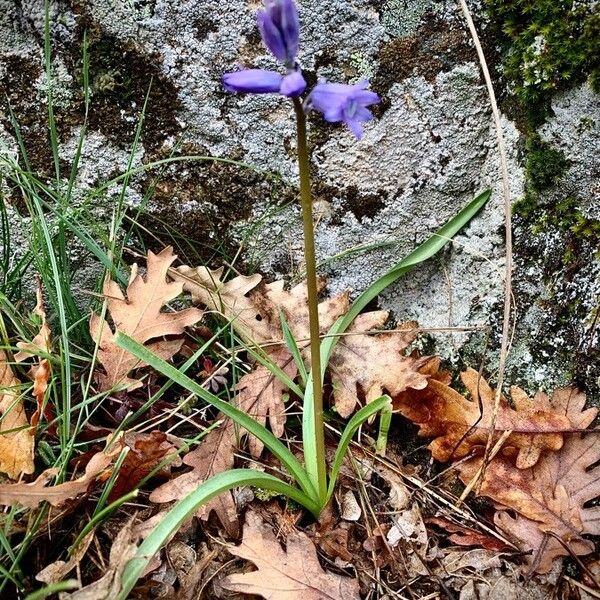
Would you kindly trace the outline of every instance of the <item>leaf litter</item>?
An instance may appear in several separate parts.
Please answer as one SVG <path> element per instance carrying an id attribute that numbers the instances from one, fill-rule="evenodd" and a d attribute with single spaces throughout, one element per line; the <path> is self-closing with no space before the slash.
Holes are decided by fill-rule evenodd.
<path id="1" fill-rule="evenodd" d="M 594 546 L 588 535 L 600 535 L 596 499 L 599 494 L 596 434 L 585 432 L 596 415 L 595 409 L 585 409 L 585 396 L 570 387 L 531 397 L 514 386 L 509 397 L 502 397 L 493 439 L 506 438 L 501 452 L 489 463 L 478 493 L 494 503 L 480 515 L 460 507 L 447 472 L 434 484 L 422 479 L 424 466 L 404 468 L 400 448 L 392 447 L 385 461 L 356 445 L 332 503 L 314 525 L 301 524 L 302 511 L 277 499 L 234 493 L 220 495 L 196 514 L 206 522 L 199 528 L 190 520 L 154 559 L 139 590 L 162 589 L 160 597 L 239 598 L 251 593 L 266 598 L 359 598 L 376 592 L 380 598 L 456 592 L 462 598 L 539 597 L 552 586 L 574 587 L 569 578 L 561 577 L 559 558 L 573 554 L 593 557 Z M 196 325 L 204 313 L 216 311 L 232 322 L 237 336 L 252 348 L 248 355 L 249 369 L 231 390 L 233 402 L 280 437 L 289 432 L 288 414 L 297 398 L 262 362 L 271 360 L 294 382 L 300 382 L 298 366 L 284 340 L 281 321 L 282 313 L 308 366 L 308 320 L 303 283 L 287 290 L 282 281 L 264 284 L 259 275 L 224 280 L 224 270 L 172 266 L 176 258 L 170 247 L 157 254 L 149 252 L 145 278 L 134 264 L 126 295 L 113 280 L 104 282 L 107 320 L 94 313 L 89 329 L 100 345 L 95 380 L 101 392 L 123 387 L 129 395 L 139 394 L 144 366 L 113 345 L 114 328 L 118 328 L 168 359 L 174 359 L 182 346 L 186 327 Z M 34 480 L 32 423 L 26 419 L 22 387 L 3 354 L 2 425 L 0 464 L 19 483 L 0 483 L 0 503 L 37 510 L 45 503 L 67 509 L 76 501 L 88 501 L 114 475 L 109 503 L 143 483 L 152 503 L 163 504 L 177 500 L 210 476 L 235 466 L 245 448 L 254 461 L 261 460 L 262 445 L 221 415 L 215 415 L 212 430 L 179 460 L 177 438 L 159 428 L 138 432 L 128 430 L 87 455 L 83 474 L 75 472 L 69 481 L 52 485 L 57 469 L 44 469 Z M 467 369 L 461 376 L 467 395 L 454 390 L 438 359 L 409 351 L 419 328 L 413 321 L 387 330 L 387 312 L 375 311 L 362 314 L 338 343 L 332 358 L 329 383 L 330 403 L 343 418 L 384 391 L 394 395 L 394 410 L 417 425 L 419 436 L 433 438 L 429 448 L 435 461 L 450 462 L 466 485 L 480 468 L 493 406 L 494 390 L 477 372 Z M 54 584 L 75 571 L 81 590 L 60 596 L 77 600 L 116 597 L 123 569 L 136 544 L 164 515 L 151 508 L 138 512 L 138 520 L 121 520 L 109 559 L 91 582 L 85 558 L 99 542 L 96 533 L 90 532 L 68 560 L 55 560 L 38 574 L 38 580 Z M 51 336 L 39 288 L 35 313 L 41 329 L 31 342 L 17 341 L 16 361 L 29 363 L 38 416 L 43 406 L 50 370 Z M 347 293 L 320 302 L 323 333 L 349 308 Z M 200 308 L 174 309 L 168 305 L 186 291 Z M 17 408 L 17 426 L 10 424 L 8 403 Z M 241 507 L 249 502 L 245 524 L 240 528 Z M 358 479 L 352 474 L 358 460 L 364 467 Z M 196 420 L 178 413 L 179 425 Z M 241 560 L 231 563 L 224 548 Z M 181 474 L 176 471 L 181 465 L 192 469 Z M 219 521 L 207 521 L 213 510 Z M 23 448 L 14 434 L 22 434 Z"/>

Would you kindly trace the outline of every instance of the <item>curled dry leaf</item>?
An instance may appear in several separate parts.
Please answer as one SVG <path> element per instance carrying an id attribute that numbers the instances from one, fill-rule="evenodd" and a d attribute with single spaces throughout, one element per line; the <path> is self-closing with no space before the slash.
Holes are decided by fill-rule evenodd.
<path id="1" fill-rule="evenodd" d="M 319 563 L 316 550 L 310 539 L 301 532 L 288 534 L 285 551 L 280 545 L 270 527 L 264 524 L 258 515 L 248 511 L 241 545 L 228 549 L 232 554 L 253 563 L 258 570 L 248 573 L 231 575 L 224 579 L 222 584 L 225 589 L 250 595 L 254 594 L 270 600 L 351 600 L 360 598 L 358 580 L 334 574 L 323 570 Z"/>
<path id="2" fill-rule="evenodd" d="M 350 532 L 354 525 L 340 521 L 335 515 L 331 503 L 329 503 L 320 514 L 318 522 L 313 527 L 314 531 L 309 532 L 309 536 L 322 552 L 327 556 L 333 559 L 338 559 L 346 563 L 350 563 L 354 556 L 348 547 L 350 539 Z"/>
<path id="3" fill-rule="evenodd" d="M 429 446 L 434 458 L 443 462 L 465 457 L 478 447 L 485 446 L 489 433 L 494 404 L 494 391 L 474 369 L 468 369 L 460 375 L 464 384 L 471 396 L 469 400 L 450 387 L 446 381 L 439 381 L 434 373 L 430 378 L 427 387 L 421 390 L 411 390 L 394 397 L 394 408 L 419 426 L 419 435 L 423 437 L 436 437 Z M 513 431 L 502 449 L 505 455 L 516 456 L 516 466 L 525 469 L 535 465 L 543 451 L 557 451 L 562 447 L 564 434 L 580 429 L 582 419 L 589 423 L 596 414 L 594 409 L 583 410 L 585 396 L 569 390 L 557 390 L 550 399 L 542 392 L 538 392 L 532 400 L 519 387 L 511 387 L 511 398 L 515 408 L 511 407 L 506 398 L 502 397 L 495 425 L 494 440 L 498 439 L 505 431 Z"/>
<path id="4" fill-rule="evenodd" d="M 34 472 L 34 463 L 33 459 L 35 439 L 30 430 L 23 403 L 23 399 L 18 390 L 19 383 L 7 361 L 7 357 L 4 351 L 0 350 L 0 471 L 4 472 L 12 479 L 17 479 L 23 474 L 30 474 Z"/>
<path id="5" fill-rule="evenodd" d="M 0 484 L 0 504 L 9 506 L 20 505 L 29 508 L 35 508 L 45 501 L 54 506 L 58 506 L 80 494 L 86 493 L 92 484 L 98 480 L 105 481 L 110 475 L 112 465 L 122 449 L 122 442 L 116 439 L 112 444 L 109 440 L 106 449 L 94 455 L 88 463 L 82 476 L 75 480 L 52 486 L 47 485 L 51 479 L 57 475 L 58 469 L 49 469 L 45 471 L 32 483 Z"/>
<path id="6" fill-rule="evenodd" d="M 149 250 L 147 258 L 147 272 L 145 280 L 137 272 L 137 265 L 133 266 L 125 298 L 118 284 L 110 279 L 106 280 L 103 291 L 107 302 L 107 307 L 115 327 L 167 361 L 180 349 L 183 340 L 171 336 L 180 336 L 186 327 L 194 324 L 202 318 L 202 312 L 194 307 L 175 312 L 161 312 L 163 306 L 180 295 L 183 287 L 181 282 L 167 282 L 167 273 L 176 256 L 169 246 L 156 255 Z M 98 359 L 105 372 L 96 374 L 97 381 L 102 391 L 108 390 L 118 385 L 123 385 L 128 390 L 132 390 L 142 385 L 140 380 L 128 377 L 132 370 L 145 366 L 135 357 L 114 344 L 114 334 L 107 322 L 93 312 L 90 322 L 90 331 L 93 339 L 99 344 Z"/>
<path id="7" fill-rule="evenodd" d="M 340 518 L 346 521 L 359 521 L 362 515 L 362 510 L 352 490 L 347 490 L 343 492 L 340 504 Z"/>
<path id="8" fill-rule="evenodd" d="M 34 383 L 33 392 L 37 405 L 35 413 L 31 417 L 31 424 L 33 428 L 32 435 L 35 436 L 36 428 L 43 410 L 47 423 L 53 423 L 54 415 L 51 406 L 43 404 L 51 373 L 51 366 L 49 360 L 42 355 L 51 353 L 51 331 L 48 324 L 44 307 L 41 283 L 38 277 L 36 295 L 36 305 L 32 313 L 40 319 L 40 329 L 31 342 L 17 342 L 16 346 L 20 349 L 15 355 L 15 362 L 21 362 L 31 357 L 35 357 L 36 361 L 27 374 Z"/>
<path id="9" fill-rule="evenodd" d="M 587 535 L 600 535 L 600 506 L 586 506 L 589 502 L 600 496 L 600 467 L 596 464 L 600 460 L 599 429 L 585 435 L 575 434 L 567 437 L 560 452 L 550 452 L 543 455 L 534 467 L 527 469 L 517 469 L 508 459 L 497 457 L 488 464 L 479 494 L 492 498 L 501 510 L 495 515 L 495 522 L 515 539 L 521 549 L 534 551 L 528 563 L 531 569 L 540 573 L 549 572 L 554 558 L 570 554 L 585 555 L 593 551 L 594 544 L 582 536 Z M 481 458 L 475 458 L 456 466 L 462 479 L 466 484 L 475 476 L 481 465 Z M 516 517 L 511 516 L 506 510 L 516 511 Z"/>
<path id="10" fill-rule="evenodd" d="M 124 445 L 128 447 L 129 451 L 121 466 L 117 478 L 108 498 L 109 502 L 115 501 L 128 492 L 136 488 L 140 482 L 162 463 L 168 461 L 168 464 L 180 464 L 175 447 L 167 439 L 167 435 L 159 430 L 146 433 L 126 432 L 123 437 Z"/>

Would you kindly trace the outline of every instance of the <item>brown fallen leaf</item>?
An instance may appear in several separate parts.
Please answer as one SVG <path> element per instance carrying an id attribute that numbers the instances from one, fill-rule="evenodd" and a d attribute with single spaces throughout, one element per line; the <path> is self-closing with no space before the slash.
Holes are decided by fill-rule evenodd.
<path id="1" fill-rule="evenodd" d="M 17 342 L 16 346 L 20 349 L 15 355 L 15 362 L 21 362 L 31 357 L 35 357 L 36 361 L 27 374 L 34 383 L 32 391 L 37 403 L 36 411 L 31 417 L 30 422 L 33 428 L 31 434 L 35 436 L 37 425 L 43 411 L 46 420 L 50 425 L 50 433 L 55 434 L 54 413 L 50 405 L 44 403 L 46 391 L 51 374 L 51 365 L 49 360 L 42 355 L 52 353 L 51 331 L 47 321 L 43 300 L 41 282 L 38 276 L 36 295 L 36 305 L 32 313 L 40 319 L 40 329 L 31 342 Z"/>
<path id="2" fill-rule="evenodd" d="M 457 524 L 450 520 L 444 517 L 429 517 L 424 520 L 427 525 L 435 525 L 450 533 L 448 540 L 453 543 L 460 546 L 480 546 L 485 549 L 500 552 L 512 550 L 510 546 L 498 539 L 488 534 L 483 533 L 472 528 Z"/>
<path id="3" fill-rule="evenodd" d="M 489 497 L 496 502 L 500 510 L 494 520 L 504 530 L 515 538 L 522 549 L 533 550 L 533 556 L 529 562 L 531 569 L 541 574 L 549 571 L 555 558 L 569 554 L 586 555 L 593 551 L 594 544 L 582 536 L 587 535 L 600 535 L 600 506 L 585 506 L 600 495 L 600 468 L 596 463 L 600 460 L 599 429 L 585 435 L 577 434 L 567 436 L 561 451 L 545 453 L 533 468 L 517 469 L 508 458 L 497 457 L 488 464 L 479 494 Z M 475 476 L 481 465 L 482 459 L 478 457 L 457 465 L 462 481 L 467 483 Z M 518 516 L 512 517 L 506 510 L 515 510 Z"/>
<path id="4" fill-rule="evenodd" d="M 104 574 L 96 581 L 72 593 L 61 594 L 60 600 L 115 600 L 120 596 L 122 576 L 125 567 L 135 554 L 137 549 L 137 540 L 133 532 L 133 518 L 126 522 L 117 534 L 110 551 L 109 562 Z"/>
<path id="5" fill-rule="evenodd" d="M 406 348 L 417 338 L 416 329 L 419 325 L 415 322 L 408 322 L 393 330 L 374 334 L 362 333 L 382 328 L 389 317 L 388 311 L 375 311 L 359 315 L 349 329 L 348 334 L 340 339 L 331 358 L 329 368 L 331 375 L 336 410 L 344 419 L 354 412 L 360 396 L 364 396 L 367 403 L 379 397 L 385 392 L 395 396 L 409 389 L 423 389 L 427 384 L 427 376 L 419 370 L 431 359 L 427 357 L 417 358 L 405 355 Z"/>
<path id="6" fill-rule="evenodd" d="M 193 468 L 193 470 L 176 477 L 155 489 L 150 495 L 149 500 L 156 503 L 166 503 L 180 498 L 199 486 L 202 482 L 216 474 L 233 468 L 236 443 L 236 433 L 233 421 L 226 419 L 219 427 L 209 432 L 197 448 L 187 453 L 182 460 L 184 464 Z M 208 519 L 210 512 L 214 510 L 229 535 L 235 538 L 239 537 L 239 525 L 236 506 L 232 492 L 225 492 L 201 506 L 196 514 L 199 518 Z"/>
<path id="7" fill-rule="evenodd" d="M 17 479 L 23 474 L 31 474 L 35 470 L 33 458 L 35 438 L 31 432 L 25 412 L 22 395 L 17 391 L 20 384 L 7 361 L 7 357 L 4 351 L 0 349 L 0 470 L 8 475 L 12 479 Z"/>
<path id="8" fill-rule="evenodd" d="M 104 480 L 110 475 L 111 467 L 122 448 L 122 442 L 116 441 L 107 443 L 105 450 L 94 455 L 86 466 L 84 475 L 77 479 L 53 486 L 48 486 L 49 481 L 57 475 L 59 469 L 49 469 L 40 474 L 34 482 L 28 483 L 0 484 L 0 504 L 9 506 L 20 505 L 29 508 L 35 508 L 42 502 L 46 501 L 53 506 L 58 506 L 66 501 L 86 492 L 97 479 Z"/>
<path id="9" fill-rule="evenodd" d="M 252 562 L 259 570 L 247 573 L 231 575 L 223 580 L 222 585 L 225 589 L 250 595 L 254 594 L 270 600 L 356 600 L 360 598 L 358 580 L 334 574 L 323 570 L 318 560 L 316 549 L 308 537 L 300 532 L 287 535 L 286 550 L 283 550 L 270 527 L 264 524 L 258 515 L 252 512 L 247 512 L 242 544 L 228 549 L 233 555 Z"/>
<path id="10" fill-rule="evenodd" d="M 474 448 L 485 445 L 488 438 L 494 403 L 494 391 L 474 369 L 468 369 L 460 375 L 471 396 L 470 401 L 434 376 L 430 377 L 427 387 L 421 390 L 410 390 L 394 397 L 394 409 L 420 426 L 419 436 L 436 438 L 428 445 L 434 458 L 443 462 L 468 456 Z M 515 455 L 517 468 L 525 469 L 535 465 L 542 453 L 549 450 L 556 451 L 562 447 L 564 434 L 586 427 L 597 414 L 597 409 L 583 410 L 586 397 L 571 389 L 557 390 L 550 399 L 542 392 L 538 392 L 532 400 L 519 387 L 511 387 L 511 398 L 515 408 L 511 407 L 503 396 L 495 425 L 494 440 L 498 439 L 504 431 L 512 431 L 503 448 L 504 454 Z"/>
<path id="11" fill-rule="evenodd" d="M 217 418 L 223 420 L 222 424 L 206 436 L 197 448 L 187 453 L 183 459 L 184 464 L 193 467 L 193 471 L 181 475 L 172 479 L 153 491 L 149 500 L 159 503 L 168 502 L 182 497 L 210 477 L 234 467 L 234 455 L 239 442 L 247 433 L 243 428 L 236 427 L 233 421 L 219 414 Z M 273 432 L 280 437 L 283 433 L 285 420 L 284 405 L 281 398 L 286 387 L 264 366 L 258 365 L 255 369 L 241 378 L 236 387 L 238 393 L 234 400 L 237 407 L 263 425 L 266 423 L 269 414 L 269 423 Z M 239 522 L 233 492 L 227 491 L 212 499 L 197 511 L 196 516 L 206 520 L 213 509 L 230 537 L 239 538 Z M 284 348 L 278 347 L 270 349 L 270 355 L 288 375 L 294 377 L 296 370 L 291 357 Z M 253 436 L 249 436 L 248 447 L 251 454 L 257 458 L 262 453 L 263 443 Z"/>
<path id="12" fill-rule="evenodd" d="M 117 478 L 108 498 L 109 502 L 115 501 L 128 492 L 136 488 L 141 481 L 146 477 L 163 461 L 177 459 L 176 449 L 167 439 L 167 435 L 159 430 L 148 433 L 125 432 L 123 440 L 129 451 L 121 466 Z"/>
<path id="13" fill-rule="evenodd" d="M 286 419 L 283 395 L 289 388 L 265 366 L 258 364 L 252 371 L 241 377 L 236 387 L 237 394 L 234 401 L 236 406 L 259 423 L 264 426 L 268 420 L 272 432 L 278 437 L 283 436 Z M 297 368 L 286 348 L 279 346 L 268 351 L 269 359 L 293 380 L 297 374 Z M 264 444 L 254 436 L 249 436 L 248 448 L 251 455 L 256 458 L 262 454 Z M 246 431 L 239 431 L 239 435 L 244 435 Z"/>
<path id="14" fill-rule="evenodd" d="M 161 312 L 163 306 L 180 295 L 183 287 L 180 282 L 167 282 L 167 273 L 176 256 L 170 247 L 164 249 L 158 254 L 149 251 L 147 258 L 147 272 L 145 280 L 138 274 L 137 265 L 133 265 L 126 298 L 116 282 L 107 278 L 103 290 L 114 326 L 165 360 L 170 359 L 181 347 L 183 340 L 166 336 L 180 336 L 186 327 L 194 324 L 200 320 L 203 313 L 194 307 L 176 312 Z M 145 366 L 136 357 L 118 347 L 114 342 L 114 334 L 108 322 L 100 318 L 96 313 L 91 313 L 90 330 L 93 339 L 99 344 L 98 359 L 105 373 L 98 372 L 96 378 L 102 392 L 122 384 L 129 391 L 142 385 L 141 380 L 128 377 L 132 370 Z"/>

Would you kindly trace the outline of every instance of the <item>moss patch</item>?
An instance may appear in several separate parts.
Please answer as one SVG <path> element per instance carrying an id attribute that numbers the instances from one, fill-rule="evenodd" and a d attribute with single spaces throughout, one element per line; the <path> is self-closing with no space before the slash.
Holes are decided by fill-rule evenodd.
<path id="1" fill-rule="evenodd" d="M 527 181 L 532 191 L 539 192 L 550 187 L 554 184 L 558 183 L 569 167 L 570 163 L 565 157 L 563 152 L 554 148 L 548 143 L 542 140 L 538 134 L 534 134 L 527 139 L 526 146 L 527 157 L 526 160 L 526 175 Z"/>
<path id="2" fill-rule="evenodd" d="M 534 127 L 544 122 L 550 112 L 551 95 L 556 90 L 565 89 L 582 82 L 589 77 L 596 91 L 600 91 L 600 15 L 592 2 L 574 2 L 570 0 L 487 0 L 487 7 L 491 22 L 504 46 L 504 74 L 515 96 L 525 111 L 530 125 Z"/>

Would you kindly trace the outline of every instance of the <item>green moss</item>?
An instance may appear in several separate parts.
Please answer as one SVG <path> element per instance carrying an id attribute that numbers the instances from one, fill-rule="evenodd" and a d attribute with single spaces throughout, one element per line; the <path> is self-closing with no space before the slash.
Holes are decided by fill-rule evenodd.
<path id="1" fill-rule="evenodd" d="M 554 148 L 548 143 L 542 140 L 538 134 L 533 134 L 527 139 L 526 146 L 527 156 L 525 169 L 527 181 L 531 189 L 535 192 L 539 192 L 544 190 L 559 182 L 562 177 L 568 169 L 570 165 L 563 152 Z"/>
<path id="2" fill-rule="evenodd" d="M 513 93 L 526 109 L 529 122 L 534 126 L 543 122 L 549 116 L 551 95 L 554 90 L 568 88 L 589 78 L 596 91 L 600 91 L 600 15 L 591 2 L 576 3 L 571 0 L 487 0 L 488 14 L 499 29 L 504 40 L 505 59 L 503 69 Z"/>
<path id="3" fill-rule="evenodd" d="M 528 137 L 525 145 L 526 153 L 525 167 L 526 183 L 526 192 L 523 198 L 516 202 L 513 209 L 516 214 L 526 219 L 534 215 L 539 208 L 539 199 L 540 193 L 559 182 L 571 164 L 561 151 L 554 148 L 548 143 L 542 140 L 538 134 L 534 133 Z"/>

